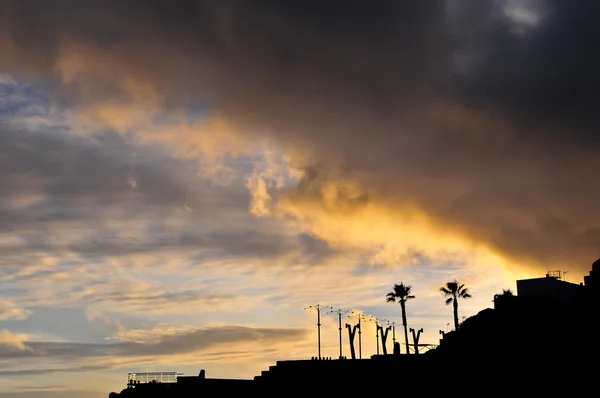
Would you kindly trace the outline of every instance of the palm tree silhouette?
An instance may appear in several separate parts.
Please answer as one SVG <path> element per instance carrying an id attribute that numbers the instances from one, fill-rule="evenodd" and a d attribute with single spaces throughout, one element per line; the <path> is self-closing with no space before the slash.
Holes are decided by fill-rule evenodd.
<path id="1" fill-rule="evenodd" d="M 401 283 L 399 284 L 394 284 L 393 290 L 387 293 L 386 298 L 386 302 L 399 302 L 401 307 L 402 317 L 402 323 L 404 328 L 405 342 L 406 346 L 407 354 L 409 354 L 409 348 L 408 333 L 406 313 L 406 309 L 405 305 L 407 300 L 413 299 L 416 297 L 410 294 L 412 287 Z"/>
<path id="2" fill-rule="evenodd" d="M 472 297 L 468 291 L 464 284 L 459 284 L 456 280 L 449 282 L 447 282 L 445 286 L 441 287 L 440 290 L 448 299 L 446 301 L 446 305 L 453 303 L 454 320 L 455 330 L 458 330 L 459 326 L 458 315 L 458 298 L 466 299 Z"/>

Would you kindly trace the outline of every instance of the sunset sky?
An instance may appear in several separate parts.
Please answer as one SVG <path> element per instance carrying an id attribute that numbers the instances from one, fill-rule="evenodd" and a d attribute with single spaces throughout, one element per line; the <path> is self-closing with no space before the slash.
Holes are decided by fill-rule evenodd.
<path id="1" fill-rule="evenodd" d="M 600 254 L 600 107 L 599 1 L 519 0 L 366 0 L 0 0 L 0 397 L 104 397 L 125 387 L 127 371 L 176 371 L 194 375 L 204 368 L 208 377 L 251 378 L 280 360 L 317 356 L 317 313 L 305 307 L 318 304 L 401 322 L 400 306 L 384 301 L 395 282 L 411 285 L 416 298 L 407 304 L 409 327 L 424 328 L 420 343 L 439 343 L 439 331 L 452 329 L 452 312 L 438 288 L 455 278 L 468 286 L 474 298 L 459 302 L 461 319 L 492 306 L 493 295 L 509 288 L 515 291 L 515 279 L 543 276 L 549 270 L 569 271 L 566 280 L 580 283 Z M 322 355 L 338 357 L 337 315 L 322 312 Z M 367 322 L 363 331 L 363 358 L 375 354 L 375 325 Z M 344 329 L 344 356 L 350 354 Z"/>

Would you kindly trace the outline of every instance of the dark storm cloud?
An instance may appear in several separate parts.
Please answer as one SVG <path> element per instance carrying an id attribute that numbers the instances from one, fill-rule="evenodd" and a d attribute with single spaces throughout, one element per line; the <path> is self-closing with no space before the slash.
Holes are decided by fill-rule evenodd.
<path id="1" fill-rule="evenodd" d="M 5 45 L 5 67 L 20 66 L 25 70 L 53 72 L 68 49 L 64 43 L 74 39 L 91 50 L 76 54 L 81 59 L 112 55 L 121 75 L 139 76 L 155 83 L 167 109 L 207 98 L 214 110 L 235 124 L 264 130 L 281 143 L 310 151 L 310 161 L 297 160 L 301 166 L 312 167 L 318 177 L 306 183 L 300 195 L 312 194 L 311 188 L 332 175 L 352 175 L 365 187 L 365 199 L 399 207 L 404 202 L 416 203 L 431 216 L 515 259 L 555 265 L 566 264 L 586 270 L 600 248 L 600 211 L 594 199 L 600 194 L 596 170 L 600 167 L 598 137 L 598 56 L 594 50 L 599 28 L 600 5 L 594 0 L 576 1 L 382 1 L 179 1 L 81 2 L 63 0 L 40 2 L 2 1 L 5 27 L 11 46 Z M 123 98 L 123 93 L 104 85 L 93 99 Z M 78 85 L 68 85 L 69 98 L 87 102 Z"/>
<path id="2" fill-rule="evenodd" d="M 484 101 L 492 101 L 517 122 L 517 133 L 528 133 L 526 138 L 534 141 L 541 140 L 561 139 L 561 144 L 582 144 L 597 143 L 598 118 L 595 111 L 599 103 L 597 93 L 600 86 L 600 80 L 596 75 L 600 60 L 594 48 L 599 29 L 595 21 L 600 13 L 600 5 L 594 1 L 571 2 L 547 0 L 524 0 L 511 3 L 538 11 L 539 24 L 521 33 L 515 33 L 514 23 L 491 12 L 493 2 L 456 2 L 463 5 L 464 12 L 455 17 L 455 40 L 457 51 L 471 56 L 472 72 L 459 81 L 459 87 L 472 104 L 484 105 Z"/>
<path id="3" fill-rule="evenodd" d="M 193 0 L 174 2 L 164 0 L 123 2 L 58 0 L 44 2 L 2 0 L 7 37 L 24 55 L 51 69 L 65 39 L 73 38 L 95 46 L 100 50 L 131 51 L 129 64 L 133 71 L 140 71 L 175 85 L 175 94 L 198 96 L 203 92 L 185 92 L 199 87 L 218 97 L 228 80 L 248 95 L 261 95 L 254 89 L 261 88 L 294 97 L 302 101 L 309 98 L 326 104 L 325 96 L 340 101 L 349 101 L 381 111 L 391 106 L 394 111 L 401 101 L 429 100 L 428 95 L 453 98 L 457 96 L 473 105 L 495 105 L 534 122 L 559 119 L 571 128 L 582 123 L 595 123 L 596 92 L 600 82 L 594 75 L 600 61 L 593 50 L 598 28 L 594 22 L 600 6 L 591 0 L 574 3 L 550 0 L 475 2 L 456 0 L 435 0 L 426 2 L 381 0 L 368 3 L 359 0 L 282 2 L 263 0 L 213 2 Z M 511 4 L 519 4 L 539 14 L 539 23 L 522 34 L 515 33 L 515 24 L 502 10 Z M 216 74 L 221 74 L 221 80 L 214 86 L 209 82 Z M 192 75 L 172 76 L 172 72 L 187 72 Z M 467 64 L 468 73 L 458 63 Z"/>

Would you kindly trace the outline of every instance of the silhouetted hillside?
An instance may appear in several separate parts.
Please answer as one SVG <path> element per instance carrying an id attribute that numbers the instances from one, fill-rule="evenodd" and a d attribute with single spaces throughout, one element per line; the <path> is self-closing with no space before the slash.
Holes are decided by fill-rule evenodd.
<path id="1" fill-rule="evenodd" d="M 440 394 L 455 391 L 466 391 L 479 396 L 490 396 L 499 394 L 579 396 L 591 389 L 596 376 L 600 347 L 597 320 L 600 316 L 596 276 L 600 270 L 600 262 L 595 262 L 595 268 L 586 279 L 586 285 L 568 284 L 550 276 L 522 281 L 523 295 L 498 295 L 494 297 L 494 308 L 485 309 L 464 321 L 457 330 L 444 335 L 440 345 L 435 349 L 419 355 L 395 354 L 374 356 L 370 359 L 280 361 L 251 380 L 224 380 L 199 377 L 181 377 L 177 383 L 137 385 L 111 397 L 167 397 L 182 398 L 221 394 L 227 395 L 240 393 L 273 397 L 304 395 L 319 396 L 330 393 L 355 395 L 359 393 Z"/>
<path id="2" fill-rule="evenodd" d="M 569 363 L 571 369 L 577 368 L 585 369 L 591 361 L 595 361 L 598 353 L 598 336 L 595 319 L 597 317 L 595 307 L 585 303 L 578 305 L 567 305 L 550 297 L 497 297 L 497 309 L 486 309 L 465 320 L 458 332 L 451 332 L 446 335 L 443 342 L 432 354 L 442 359 L 460 356 L 469 361 L 475 361 L 487 365 L 502 361 L 509 361 L 515 366 L 527 364 L 541 368 L 554 368 L 559 363 Z"/>

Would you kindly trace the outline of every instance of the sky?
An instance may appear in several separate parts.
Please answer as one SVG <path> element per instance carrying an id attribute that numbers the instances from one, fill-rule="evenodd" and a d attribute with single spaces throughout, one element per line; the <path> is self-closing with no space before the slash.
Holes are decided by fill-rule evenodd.
<path id="1" fill-rule="evenodd" d="M 104 397 L 125 387 L 127 372 L 176 371 L 194 375 L 204 368 L 208 377 L 251 378 L 280 360 L 317 356 L 317 312 L 309 306 L 322 305 L 322 356 L 339 356 L 338 318 L 328 307 L 401 323 L 400 305 L 384 301 L 395 282 L 409 284 L 416 298 L 407 304 L 408 327 L 423 328 L 420 343 L 438 344 L 440 331 L 452 329 L 452 310 L 438 288 L 455 278 L 468 287 L 473 297 L 458 304 L 461 319 L 493 306 L 493 295 L 514 287 L 517 279 L 543 276 L 549 270 L 569 271 L 565 279 L 579 284 L 600 254 L 599 180 L 600 154 L 597 36 L 600 5 L 596 0 L 492 0 L 370 1 L 180 0 L 87 0 L 0 0 L 0 397 Z M 375 323 L 366 321 L 362 336 L 363 358 L 376 353 Z M 351 355 L 344 329 L 343 355 Z M 341 322 L 357 322 L 347 312 Z"/>

